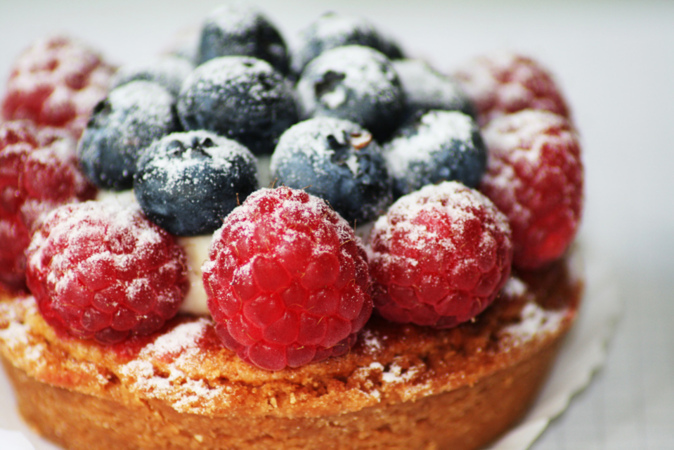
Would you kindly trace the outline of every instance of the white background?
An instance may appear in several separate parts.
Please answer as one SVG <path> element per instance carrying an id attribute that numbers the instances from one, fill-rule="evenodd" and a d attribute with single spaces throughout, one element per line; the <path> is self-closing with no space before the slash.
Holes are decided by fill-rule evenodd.
<path id="1" fill-rule="evenodd" d="M 398 38 L 409 55 L 428 58 L 439 70 L 448 71 L 471 56 L 501 48 L 514 49 L 538 58 L 553 72 L 566 95 L 583 138 L 587 185 L 586 207 L 582 234 L 586 249 L 594 259 L 609 266 L 623 303 L 623 314 L 610 345 L 608 362 L 587 390 L 577 397 L 563 416 L 553 423 L 534 448 L 546 449 L 674 449 L 674 224 L 673 175 L 674 163 L 674 2 L 638 1 L 448 1 L 291 1 L 275 2 L 258 0 L 292 45 L 298 30 L 327 9 L 365 16 Z M 198 24 L 204 15 L 221 3 L 217 1 L 146 1 L 0 0 L 0 83 L 4 83 L 15 56 L 33 40 L 53 32 L 66 32 L 100 49 L 114 64 L 137 63 L 158 53 L 168 45 L 177 31 Z"/>

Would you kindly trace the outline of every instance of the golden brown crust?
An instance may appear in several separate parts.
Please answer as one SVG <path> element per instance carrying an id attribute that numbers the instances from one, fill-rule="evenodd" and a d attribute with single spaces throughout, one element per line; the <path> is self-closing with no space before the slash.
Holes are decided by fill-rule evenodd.
<path id="1" fill-rule="evenodd" d="M 46 436 L 70 448 L 119 448 L 120 442 L 140 448 L 269 448 L 281 442 L 289 448 L 306 446 L 380 448 L 475 448 L 488 443 L 519 419 L 538 391 L 562 338 L 573 322 L 578 304 L 581 283 L 570 276 L 564 261 L 544 271 L 520 274 L 510 282 L 495 304 L 473 322 L 446 331 L 394 325 L 373 318 L 349 355 L 291 370 L 270 373 L 245 364 L 217 343 L 208 319 L 182 317 L 172 323 L 170 330 L 122 351 L 56 335 L 42 320 L 31 298 L 0 301 L 0 353 L 16 389 L 21 412 L 27 420 Z"/>

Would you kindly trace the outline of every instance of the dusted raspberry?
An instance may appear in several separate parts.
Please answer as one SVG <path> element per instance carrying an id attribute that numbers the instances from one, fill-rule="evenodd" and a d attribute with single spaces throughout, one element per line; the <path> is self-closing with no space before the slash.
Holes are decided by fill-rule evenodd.
<path id="1" fill-rule="evenodd" d="M 79 171 L 76 159 L 76 143 L 69 133 L 64 130 L 49 128 L 38 129 L 30 121 L 12 121 L 0 124 L 0 243 L 0 282 L 14 289 L 23 288 L 25 281 L 25 258 L 24 253 L 29 243 L 31 232 L 34 224 L 41 214 L 65 203 L 93 198 L 96 190 Z"/>
<path id="2" fill-rule="evenodd" d="M 538 268 L 562 256 L 572 241 L 577 231 L 581 217 L 583 200 L 583 170 L 578 139 L 569 121 L 563 117 L 544 111 L 527 110 L 495 119 L 482 132 L 489 151 L 487 171 L 479 189 L 492 200 L 508 217 L 513 232 L 514 254 L 514 265 L 521 268 Z"/>
<path id="3" fill-rule="evenodd" d="M 165 322 L 176 314 L 188 289 L 185 253 L 172 236 L 145 218 L 137 206 L 123 207 L 113 201 L 92 202 L 61 206 L 49 214 L 34 235 L 27 253 L 27 283 L 37 302 L 43 318 L 56 329 L 84 339 L 93 339 L 103 344 L 118 343 L 133 335 L 147 335 L 159 330 Z"/>
<path id="4" fill-rule="evenodd" d="M 6 120 L 29 119 L 40 125 L 68 128 L 77 138 L 85 127 L 89 116 L 93 108 L 106 94 L 109 81 L 113 73 L 113 68 L 104 62 L 96 52 L 80 43 L 64 37 L 52 37 L 37 42 L 21 55 L 16 61 L 8 81 L 7 92 L 2 105 L 2 114 Z"/>
<path id="5" fill-rule="evenodd" d="M 377 220 L 370 236 L 371 260 L 370 268 L 373 281 L 373 298 L 375 307 L 380 314 L 390 321 L 446 328 L 452 327 L 471 319 L 490 305 L 508 278 L 511 270 L 512 246 L 510 231 L 506 218 L 484 195 L 457 182 L 452 181 L 426 187 L 402 197 L 391 206 L 388 213 Z"/>
<path id="6" fill-rule="evenodd" d="M 468 96 L 473 102 L 478 114 L 478 122 L 483 126 L 496 117 L 525 109 L 537 109 L 549 111 L 559 114 L 565 117 L 570 117 L 570 113 L 563 97 L 549 72 L 536 61 L 526 56 L 506 52 L 492 55 L 487 55 L 476 58 L 463 67 L 456 71 L 455 76 Z"/>
<path id="7" fill-rule="evenodd" d="M 210 257 L 203 267 L 205 288 L 208 295 L 208 306 L 217 325 L 216 331 L 226 347 L 237 352 L 242 359 L 263 369 L 276 370 L 303 365 L 347 352 L 355 341 L 356 334 L 364 325 L 372 312 L 372 304 L 368 291 L 369 277 L 365 253 L 348 224 L 323 201 L 302 191 L 284 187 L 276 189 L 263 189 L 251 194 L 242 205 L 234 209 L 214 236 L 210 251 Z"/>

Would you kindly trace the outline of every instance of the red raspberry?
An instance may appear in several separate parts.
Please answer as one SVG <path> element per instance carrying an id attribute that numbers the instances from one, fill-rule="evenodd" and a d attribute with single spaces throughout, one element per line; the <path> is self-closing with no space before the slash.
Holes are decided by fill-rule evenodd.
<path id="1" fill-rule="evenodd" d="M 527 109 L 538 109 L 550 111 L 569 118 L 570 113 L 563 97 L 549 72 L 536 61 L 528 57 L 507 52 L 475 58 L 454 74 L 468 96 L 473 102 L 478 114 L 478 121 L 481 126 L 486 125 L 492 119 L 501 115 Z"/>
<path id="2" fill-rule="evenodd" d="M 99 54 L 82 44 L 64 37 L 53 37 L 38 41 L 18 58 L 8 80 L 7 93 L 2 105 L 2 113 L 7 120 L 28 119 L 40 125 L 69 128 L 75 137 L 79 137 L 86 125 L 93 107 L 105 96 L 114 68 L 102 61 Z"/>
<path id="3" fill-rule="evenodd" d="M 172 236 L 145 218 L 137 206 L 123 207 L 111 201 L 105 202 L 89 202 L 65 205 L 51 212 L 34 235 L 27 253 L 27 282 L 45 320 L 56 329 L 84 339 L 93 339 L 105 345 L 120 342 L 133 335 L 147 335 L 159 330 L 165 322 L 176 314 L 188 288 L 185 253 Z"/>
<path id="4" fill-rule="evenodd" d="M 390 321 L 446 328 L 452 327 L 471 319 L 482 311 L 493 301 L 510 274 L 512 254 L 510 231 L 506 218 L 484 195 L 457 182 L 445 182 L 438 185 L 430 185 L 398 199 L 390 208 L 387 214 L 378 219 L 370 234 L 371 258 L 371 273 L 374 285 L 373 298 L 377 311 Z"/>
<path id="5" fill-rule="evenodd" d="M 582 213 L 583 193 L 583 169 L 580 157 L 580 147 L 577 136 L 568 120 L 563 117 L 544 111 L 527 110 L 495 119 L 482 132 L 489 151 L 488 167 L 480 188 L 508 217 L 513 232 L 514 252 L 514 266 L 531 269 L 540 267 L 562 256 L 576 234 Z"/>
<path id="6" fill-rule="evenodd" d="M 33 124 L 27 121 L 14 121 L 0 124 L 0 243 L 0 281 L 15 290 L 24 286 L 25 274 L 25 260 L 24 253 L 29 243 L 31 231 L 36 221 L 41 214 L 65 203 L 93 198 L 96 192 L 95 188 L 79 171 L 76 156 L 76 142 L 66 131 L 52 128 L 37 129 Z"/>
<path id="7" fill-rule="evenodd" d="M 278 370 L 288 367 L 295 367 L 345 353 L 354 343 L 356 335 L 371 315 L 372 303 L 368 291 L 369 277 L 365 253 L 348 224 L 323 201 L 302 191 L 283 187 L 274 190 L 264 189 L 251 194 L 242 205 L 234 209 L 214 236 L 209 259 L 204 265 L 204 283 L 208 297 L 208 306 L 217 325 L 216 330 L 224 345 L 238 354 L 242 359 L 263 369 Z"/>

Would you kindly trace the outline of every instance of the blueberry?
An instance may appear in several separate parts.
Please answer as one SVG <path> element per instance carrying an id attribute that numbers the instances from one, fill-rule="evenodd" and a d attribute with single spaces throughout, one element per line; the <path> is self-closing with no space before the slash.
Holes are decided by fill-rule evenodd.
<path id="1" fill-rule="evenodd" d="M 419 189 L 425 185 L 448 180 L 457 180 L 470 187 L 477 186 L 486 168 L 487 151 L 477 124 L 473 118 L 461 112 L 433 110 L 420 116 L 400 129 L 391 141 L 384 146 L 384 154 L 387 161 L 389 171 L 394 180 L 394 196 L 398 197 Z"/>
<path id="2" fill-rule="evenodd" d="M 312 194 L 327 200 L 332 207 L 349 222 L 368 222 L 383 213 L 392 200 L 391 183 L 381 149 L 369 133 L 357 124 L 345 120 L 323 117 L 319 117 L 300 122 L 287 130 L 281 137 L 271 159 L 271 172 L 279 184 L 294 188 L 301 188 Z"/>
<path id="3" fill-rule="evenodd" d="M 123 85 L 109 92 L 108 97 L 97 104 L 79 142 L 78 151 L 81 166 L 86 176 L 100 187 L 116 190 L 131 189 L 137 157 L 154 141 L 180 128 L 175 114 L 173 97 L 162 87 L 156 83 L 145 81 L 135 81 Z"/>
<path id="4" fill-rule="evenodd" d="M 371 48 L 362 46 L 342 46 L 325 52 L 310 62 L 305 69 L 297 85 L 297 89 L 303 118 L 325 116 L 339 118 L 356 122 L 371 132 L 380 141 L 386 139 L 399 125 L 404 108 L 404 94 L 397 76 L 389 59 L 380 52 Z"/>
<path id="5" fill-rule="evenodd" d="M 280 73 L 265 61 L 250 57 L 231 56 L 215 58 L 197 67 L 185 81 L 177 102 L 178 115 L 185 130 L 194 130 L 205 129 L 239 141 L 256 154 L 270 154 L 282 132 L 298 120 L 297 106 L 293 89 Z"/>
<path id="6" fill-rule="evenodd" d="M 363 18 L 329 12 L 321 16 L 300 32 L 299 45 L 293 55 L 292 64 L 293 72 L 299 75 L 307 64 L 323 52 L 337 47 L 351 45 L 359 45 L 373 48 L 381 52 L 391 59 L 403 58 L 403 53 L 397 43 L 385 36 L 370 22 Z"/>
<path id="7" fill-rule="evenodd" d="M 413 59 L 400 59 L 392 62 L 400 80 L 406 98 L 406 118 L 435 109 L 460 111 L 471 116 L 476 117 L 472 103 L 454 79 L 437 71 L 424 61 Z"/>
<path id="8" fill-rule="evenodd" d="M 175 132 L 154 143 L 140 158 L 134 180 L 134 192 L 141 207 L 148 218 L 174 235 L 189 236 L 211 233 L 221 226 L 223 218 L 252 192 L 258 188 L 257 171 L 255 159 L 251 152 L 239 143 L 206 131 Z"/>
<path id="9" fill-rule="evenodd" d="M 289 58 L 285 41 L 275 26 L 256 8 L 248 5 L 236 4 L 221 6 L 211 13 L 206 19 L 201 31 L 197 63 L 200 64 L 218 57 L 239 55 L 255 57 L 267 61 L 281 73 L 286 74 L 289 69 Z"/>
<path id="10" fill-rule="evenodd" d="M 185 78 L 190 74 L 193 69 L 192 63 L 185 58 L 171 55 L 166 55 L 138 65 L 127 66 L 123 66 L 116 72 L 111 81 L 112 88 L 117 87 L 132 81 L 141 80 L 156 82 L 165 88 L 176 98 L 179 93 L 180 89 Z"/>

